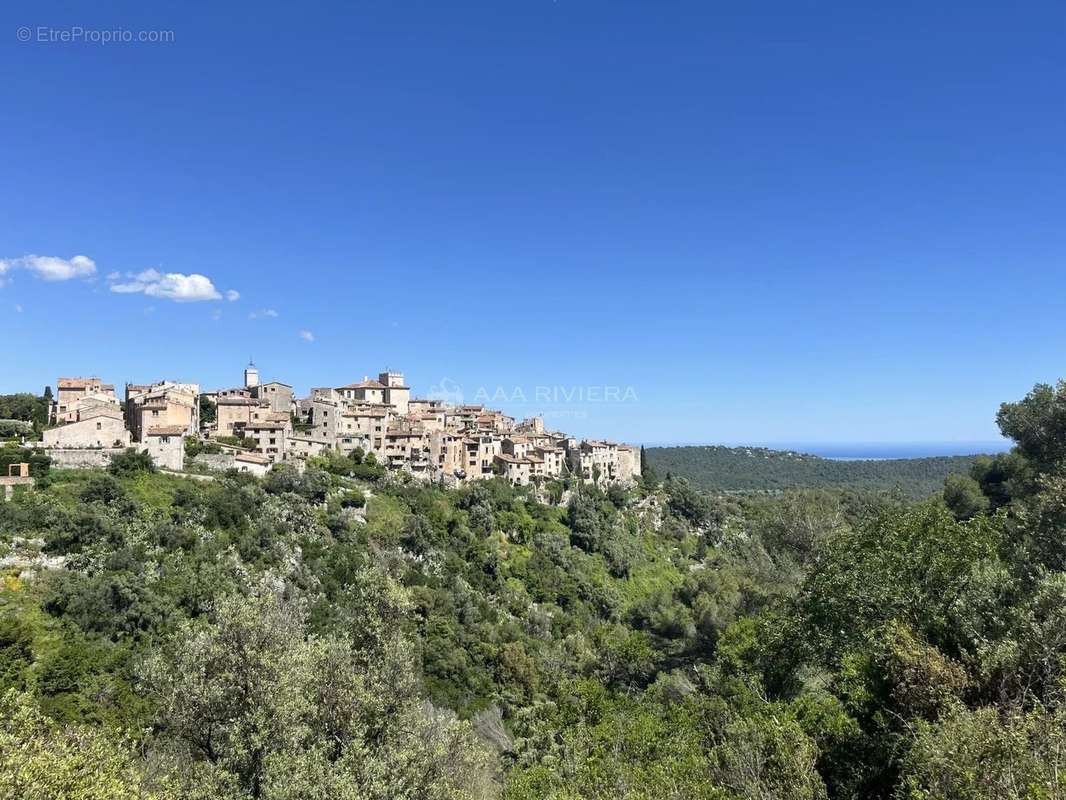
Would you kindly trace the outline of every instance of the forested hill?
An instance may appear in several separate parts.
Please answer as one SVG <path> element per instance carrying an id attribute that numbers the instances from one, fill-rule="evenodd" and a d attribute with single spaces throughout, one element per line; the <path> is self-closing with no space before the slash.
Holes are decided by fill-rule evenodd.
<path id="1" fill-rule="evenodd" d="M 907 459 L 875 460 L 832 460 L 808 454 L 754 447 L 683 446 L 647 448 L 645 454 L 647 461 L 661 477 L 670 474 L 687 479 L 700 488 L 715 491 L 744 491 L 777 490 L 799 487 L 834 487 L 899 490 L 909 497 L 925 497 L 941 489 L 946 475 L 953 473 L 968 473 L 976 456 L 949 456 Z"/>

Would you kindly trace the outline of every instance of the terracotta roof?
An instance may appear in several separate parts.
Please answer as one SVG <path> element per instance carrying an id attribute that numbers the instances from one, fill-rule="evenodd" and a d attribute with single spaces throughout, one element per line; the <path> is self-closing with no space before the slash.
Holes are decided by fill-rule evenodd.
<path id="1" fill-rule="evenodd" d="M 384 410 L 358 409 L 360 410 L 343 411 L 341 416 L 354 418 L 359 417 L 385 418 L 387 414 Z"/>
<path id="2" fill-rule="evenodd" d="M 241 453 L 235 456 L 235 461 L 239 461 L 258 464 L 268 464 L 270 463 L 268 458 L 254 453 L 246 453 Z"/>
<path id="3" fill-rule="evenodd" d="M 528 459 L 515 457 L 507 454 L 500 454 L 495 457 L 507 463 L 524 464 L 528 464 L 530 463 Z"/>
<path id="4" fill-rule="evenodd" d="M 95 377 L 90 378 L 58 378 L 57 385 L 58 388 L 86 388 L 92 385 L 96 385 L 100 384 L 100 379 Z"/>
<path id="5" fill-rule="evenodd" d="M 389 429 L 386 433 L 386 437 L 421 437 L 425 435 L 425 431 L 420 431 L 397 429 Z"/>
<path id="6" fill-rule="evenodd" d="M 160 426 L 147 429 L 147 434 L 151 436 L 174 435 L 182 435 L 186 432 L 186 428 L 182 426 Z"/>
<path id="7" fill-rule="evenodd" d="M 262 421 L 260 422 L 253 422 L 245 424 L 245 430 L 264 429 L 284 429 L 286 424 L 273 421 Z"/>

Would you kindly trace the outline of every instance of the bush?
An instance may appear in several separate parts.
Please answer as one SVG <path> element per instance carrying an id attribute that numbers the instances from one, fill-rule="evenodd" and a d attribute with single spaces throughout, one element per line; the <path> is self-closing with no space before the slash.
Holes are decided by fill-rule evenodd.
<path id="1" fill-rule="evenodd" d="M 108 470 L 113 475 L 120 477 L 131 477 L 143 472 L 154 473 L 156 469 L 154 462 L 148 453 L 139 451 L 134 448 L 127 448 L 123 453 L 113 456 Z"/>
<path id="2" fill-rule="evenodd" d="M 96 502 L 108 505 L 125 498 L 126 493 L 116 478 L 108 474 L 99 474 L 93 476 L 85 486 L 80 495 L 81 500 L 86 503 Z"/>

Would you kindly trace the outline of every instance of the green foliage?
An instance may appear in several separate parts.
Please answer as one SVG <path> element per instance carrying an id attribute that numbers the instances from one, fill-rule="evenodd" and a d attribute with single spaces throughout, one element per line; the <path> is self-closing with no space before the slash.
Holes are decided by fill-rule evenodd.
<path id="1" fill-rule="evenodd" d="M 108 470 L 113 476 L 130 477 L 140 472 L 154 472 L 156 468 L 150 455 L 146 452 L 139 451 L 134 448 L 128 448 L 122 453 L 112 456 Z"/>
<path id="2" fill-rule="evenodd" d="M 31 476 L 40 479 L 47 477 L 50 470 L 51 460 L 42 450 L 28 450 L 24 448 L 15 446 L 2 446 L 0 450 L 0 475 L 7 475 L 9 465 L 21 463 L 29 463 Z"/>
<path id="3" fill-rule="evenodd" d="M 959 798 L 1060 796 L 1066 647 L 1066 472 L 1052 445 L 1060 436 L 1056 396 L 1002 417 L 1021 440 L 1013 453 L 975 460 L 969 477 L 937 475 L 944 494 L 915 503 L 903 494 L 847 488 L 787 488 L 784 480 L 772 492 L 709 495 L 680 476 L 629 491 L 559 482 L 544 489 L 561 506 L 538 503 L 536 490 L 487 479 L 454 490 L 397 479 L 360 452 L 312 459 L 304 472 L 280 465 L 262 480 L 234 471 L 203 483 L 146 469 L 141 458 L 124 455 L 112 471 L 54 470 L 48 480 L 0 505 L 0 553 L 13 567 L 0 575 L 0 688 L 12 690 L 0 722 L 0 782 L 6 796 L 92 797 L 81 750 L 99 762 L 99 791 L 115 796 L 293 800 L 308 798 L 690 798 Z"/>
<path id="4" fill-rule="evenodd" d="M 31 423 L 38 430 L 47 425 L 50 411 L 50 396 L 37 396 L 30 393 L 15 393 L 17 394 L 0 395 L 0 420 L 17 420 Z"/>
<path id="5" fill-rule="evenodd" d="M 1052 472 L 1066 461 L 1066 381 L 1059 381 L 1055 387 L 1047 384 L 1038 384 L 1021 401 L 1002 404 L 997 414 L 996 419 L 1002 433 L 1015 441 L 1017 452 L 1041 472 Z"/>
<path id="6" fill-rule="evenodd" d="M 410 650 L 397 628 L 388 624 L 390 614 L 403 614 L 403 597 L 397 588 L 385 586 L 385 595 L 362 607 L 362 617 L 348 621 L 352 633 L 338 632 L 327 637 L 308 637 L 300 610 L 268 591 L 255 597 L 221 597 L 209 619 L 185 625 L 171 645 L 144 666 L 144 682 L 159 706 L 158 720 L 166 742 L 193 755 L 180 781 L 194 791 L 253 798 L 318 795 L 381 798 L 404 796 L 413 791 L 426 798 L 479 798 L 493 795 L 488 755 L 477 743 L 467 723 L 417 702 Z M 392 599 L 400 604 L 382 612 Z"/>
<path id="7" fill-rule="evenodd" d="M 1062 709 L 1051 710 L 1038 706 L 1028 712 L 1018 708 L 999 710 L 989 707 L 970 710 L 960 706 L 938 724 L 919 723 L 913 743 L 904 760 L 903 776 L 895 795 L 902 800 L 938 800 L 942 798 L 1024 800 L 1062 797 L 1066 787 L 1066 718 Z"/>
<path id="8" fill-rule="evenodd" d="M 165 783 L 152 781 L 147 774 L 147 766 L 138 757 L 133 743 L 124 737 L 84 725 L 63 725 L 54 723 L 41 713 L 30 696 L 12 690 L 0 696 L 0 796 L 30 800 L 112 800 L 119 797 L 137 797 L 146 800 L 162 800 L 179 797 Z"/>
<path id="9" fill-rule="evenodd" d="M 981 483 L 969 476 L 952 474 L 945 478 L 943 493 L 944 502 L 958 520 L 964 520 L 969 519 L 978 514 L 986 512 L 990 509 L 991 503 L 988 497 L 983 493 Z"/>
<path id="10" fill-rule="evenodd" d="M 201 394 L 198 399 L 199 407 L 199 413 L 201 424 L 207 425 L 215 423 L 217 419 L 217 405 L 206 394 Z"/>
<path id="11" fill-rule="evenodd" d="M 216 442 L 208 441 L 203 441 L 197 436 L 190 436 L 185 438 L 185 453 L 187 458 L 193 458 L 201 453 L 206 454 L 218 454 L 222 452 L 220 445 Z"/>
<path id="12" fill-rule="evenodd" d="M 832 668 L 846 651 L 860 645 L 869 632 L 894 619 L 905 621 L 953 653 L 965 645 L 953 627 L 954 609 L 970 585 L 975 570 L 995 559 L 1001 533 L 998 521 L 982 517 L 960 523 L 939 504 L 928 503 L 902 512 L 891 512 L 832 539 L 802 587 L 797 601 L 804 630 L 803 644 L 824 666 Z"/>

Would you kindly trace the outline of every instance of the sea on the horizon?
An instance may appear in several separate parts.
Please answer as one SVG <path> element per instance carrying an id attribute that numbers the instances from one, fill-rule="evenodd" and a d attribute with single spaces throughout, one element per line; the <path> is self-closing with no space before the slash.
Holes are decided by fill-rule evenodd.
<path id="1" fill-rule="evenodd" d="M 1000 453 L 1007 451 L 1013 444 L 1008 440 L 988 441 L 911 442 L 907 443 L 881 442 L 832 443 L 804 442 L 772 442 L 730 443 L 724 446 L 735 447 L 760 447 L 776 450 L 791 451 L 813 455 L 833 460 L 885 460 Z M 701 446 L 694 444 L 656 444 L 646 446 Z"/>

